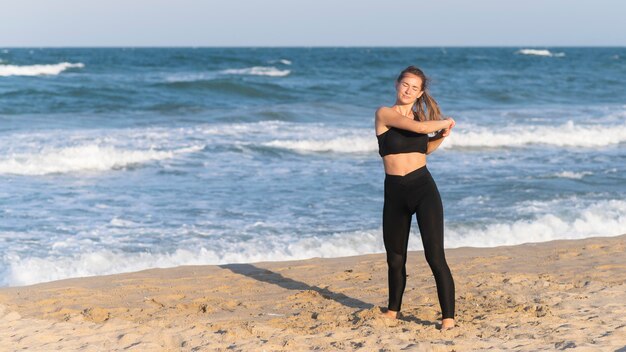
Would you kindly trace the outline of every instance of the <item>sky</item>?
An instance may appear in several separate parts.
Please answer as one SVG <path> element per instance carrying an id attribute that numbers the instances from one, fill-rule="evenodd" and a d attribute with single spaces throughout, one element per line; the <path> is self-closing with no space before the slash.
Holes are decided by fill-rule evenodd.
<path id="1" fill-rule="evenodd" d="M 618 0 L 581 1 L 577 0 L 432 0 L 428 1 L 320 0 L 300 1 L 294 0 L 56 0 L 3 0 L 0 12 L 0 47 L 161 46 L 254 46 L 286 47 L 301 46 L 502 46 L 546 47 L 555 46 L 626 46 L 626 1 Z"/>

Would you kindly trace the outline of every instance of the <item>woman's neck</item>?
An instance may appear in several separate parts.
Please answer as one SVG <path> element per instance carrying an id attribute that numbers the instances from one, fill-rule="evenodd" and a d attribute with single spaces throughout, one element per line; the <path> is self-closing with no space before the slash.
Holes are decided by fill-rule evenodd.
<path id="1" fill-rule="evenodd" d="M 397 103 L 394 107 L 396 111 L 403 115 L 403 116 L 410 117 L 412 118 L 413 116 L 412 108 L 413 104 L 405 105 L 397 105 Z"/>

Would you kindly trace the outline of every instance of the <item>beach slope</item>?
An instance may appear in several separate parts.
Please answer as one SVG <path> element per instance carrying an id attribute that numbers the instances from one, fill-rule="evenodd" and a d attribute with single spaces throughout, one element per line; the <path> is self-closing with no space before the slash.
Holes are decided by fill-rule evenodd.
<path id="1" fill-rule="evenodd" d="M 377 316 L 387 301 L 387 270 L 384 253 L 338 258 L 316 258 L 298 261 L 176 267 L 105 276 L 70 279 L 28 286 L 0 289 L 0 339 L 3 349 L 98 351 L 105 350 L 156 351 L 215 351 L 372 350 L 459 351 L 495 348 L 529 351 L 570 349 L 596 351 L 626 351 L 626 235 L 486 248 L 458 248 L 445 250 L 455 280 L 457 327 L 449 331 L 439 332 L 440 310 L 433 277 L 421 251 L 409 253 L 407 265 L 408 278 L 401 319 L 389 320 Z"/>

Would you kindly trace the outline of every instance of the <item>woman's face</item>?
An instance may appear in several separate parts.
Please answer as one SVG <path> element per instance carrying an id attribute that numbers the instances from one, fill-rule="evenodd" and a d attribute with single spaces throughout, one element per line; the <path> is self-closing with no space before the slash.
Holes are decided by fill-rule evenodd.
<path id="1" fill-rule="evenodd" d="M 422 85 L 422 79 L 416 75 L 410 74 L 405 74 L 403 78 L 398 82 L 396 80 L 397 101 L 403 105 L 410 104 L 414 103 L 423 93 L 421 89 Z"/>

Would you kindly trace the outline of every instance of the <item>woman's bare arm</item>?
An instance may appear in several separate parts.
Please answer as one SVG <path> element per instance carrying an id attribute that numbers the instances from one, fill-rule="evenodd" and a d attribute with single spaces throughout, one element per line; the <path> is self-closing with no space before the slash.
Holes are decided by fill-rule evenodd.
<path id="1" fill-rule="evenodd" d="M 427 150 L 426 154 L 430 154 L 436 150 L 443 141 L 450 133 L 452 128 L 455 126 L 456 122 L 452 118 L 448 118 L 452 122 L 449 128 L 440 131 L 434 136 L 429 138 L 427 146 Z"/>
<path id="2" fill-rule="evenodd" d="M 439 131 L 434 137 L 430 137 L 427 145 L 427 149 L 426 154 L 430 154 L 436 150 L 443 141 L 445 138 L 443 135 L 443 131 Z"/>
<path id="3" fill-rule="evenodd" d="M 435 132 L 447 128 L 451 125 L 451 121 L 446 119 L 444 120 L 422 121 L 417 121 L 404 116 L 392 109 L 387 107 L 381 107 L 376 110 L 376 121 L 377 125 L 381 124 L 390 127 L 395 127 L 397 128 L 425 134 Z"/>

